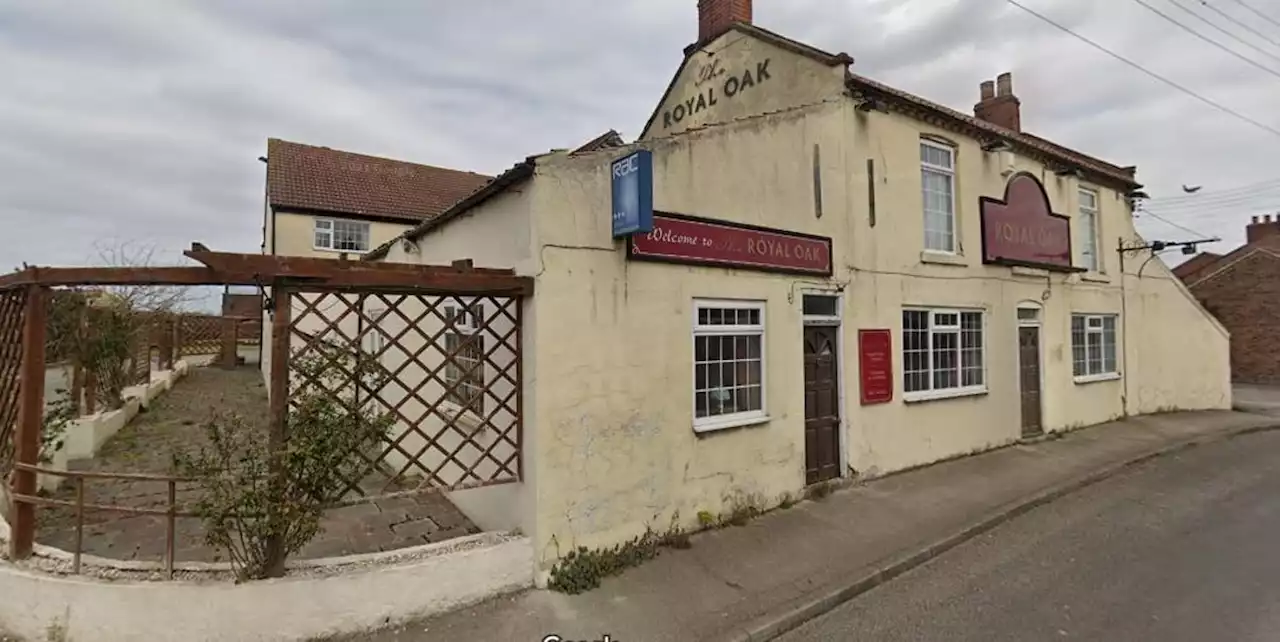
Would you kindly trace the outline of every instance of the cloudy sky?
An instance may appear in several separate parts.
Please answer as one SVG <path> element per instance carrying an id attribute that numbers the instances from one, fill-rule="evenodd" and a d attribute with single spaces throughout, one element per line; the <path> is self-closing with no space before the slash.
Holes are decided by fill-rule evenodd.
<path id="1" fill-rule="evenodd" d="M 8 232 L 0 243 L 0 263 L 81 264 L 91 260 L 97 245 L 152 245 L 172 259 L 194 239 L 224 251 L 258 250 L 265 140 L 275 137 L 493 174 L 528 154 L 578 144 L 611 127 L 634 139 L 680 61 L 682 47 L 696 38 L 696 0 L 364 0 L 0 0 L 0 204 Z M 1027 130 L 1120 164 L 1136 164 L 1160 215 L 1191 230 L 1225 239 L 1212 250 L 1227 251 L 1242 241 L 1247 215 L 1280 210 L 1280 136 L 1242 122 L 1116 61 L 1002 0 L 756 0 L 756 24 L 833 51 L 853 54 L 856 71 L 960 109 L 971 109 L 979 81 L 1012 70 Z M 1141 0 L 1238 54 L 1220 50 L 1131 0 L 1020 0 L 1023 4 L 1220 104 L 1280 131 L 1280 0 L 1249 0 L 1271 23 L 1236 0 Z M 1187 239 L 1190 233 L 1143 214 L 1138 223 L 1148 238 Z M 1183 183 L 1205 186 L 1194 198 L 1180 195 Z"/>

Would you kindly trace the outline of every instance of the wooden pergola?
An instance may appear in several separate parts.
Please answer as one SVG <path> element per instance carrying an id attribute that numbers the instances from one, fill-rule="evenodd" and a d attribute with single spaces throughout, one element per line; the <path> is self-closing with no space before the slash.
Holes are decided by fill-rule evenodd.
<path id="1" fill-rule="evenodd" d="M 38 466 L 39 444 L 45 404 L 46 330 L 50 289 L 58 287 L 129 286 L 256 286 L 284 292 L 301 290 L 373 294 L 388 293 L 458 297 L 505 297 L 517 299 L 533 295 L 534 278 L 516 275 L 513 269 L 474 268 L 470 260 L 456 261 L 448 267 L 299 257 L 216 252 L 196 244 L 183 254 L 201 265 L 193 266 L 149 267 L 29 267 L 0 277 L 0 465 L 7 464 L 10 442 L 13 463 L 10 553 L 13 560 L 30 556 L 34 542 L 36 506 L 49 503 L 36 495 L 37 473 L 48 472 Z M 288 367 L 273 367 L 269 375 L 271 440 L 277 444 L 284 439 L 288 408 Z M 271 356 L 274 364 L 288 363 L 291 312 L 289 296 L 274 296 L 272 302 L 272 331 Z M 518 450 L 523 419 L 518 395 L 515 404 L 515 437 Z M 518 373 L 519 344 L 517 335 L 514 345 Z M 168 510 L 172 530 L 173 505 Z M 518 305 L 515 320 L 518 334 Z M 77 473 L 60 473 L 73 478 Z"/>

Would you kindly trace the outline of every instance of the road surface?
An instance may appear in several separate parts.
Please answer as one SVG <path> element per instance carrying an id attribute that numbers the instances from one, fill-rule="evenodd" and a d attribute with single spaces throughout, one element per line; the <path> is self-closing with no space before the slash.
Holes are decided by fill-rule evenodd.
<path id="1" fill-rule="evenodd" d="M 830 640 L 987 642 L 1052 640 L 1198 642 L 1209 640 L 1249 642 L 1280 641 L 1280 432 L 1267 432 L 1196 448 L 1153 461 L 1043 507 L 981 536 L 781 637 L 786 642 Z"/>

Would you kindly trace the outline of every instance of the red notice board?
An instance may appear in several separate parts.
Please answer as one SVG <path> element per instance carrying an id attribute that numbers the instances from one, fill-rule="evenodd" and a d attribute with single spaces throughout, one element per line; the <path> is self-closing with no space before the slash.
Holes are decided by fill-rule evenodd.
<path id="1" fill-rule="evenodd" d="M 863 329 L 858 332 L 861 405 L 885 403 L 893 399 L 894 382 L 892 368 L 891 331 L 887 329 Z"/>

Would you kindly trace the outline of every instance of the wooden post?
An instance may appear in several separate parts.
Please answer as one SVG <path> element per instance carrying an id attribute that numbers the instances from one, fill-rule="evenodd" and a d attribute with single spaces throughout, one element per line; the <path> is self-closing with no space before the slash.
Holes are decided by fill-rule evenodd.
<path id="1" fill-rule="evenodd" d="M 72 370 L 69 394 L 69 398 L 74 405 L 74 410 L 77 417 L 84 414 L 85 404 L 84 370 L 80 361 L 79 350 L 72 357 Z"/>
<path id="2" fill-rule="evenodd" d="M 183 334 L 184 318 L 181 314 L 174 318 L 173 339 L 175 358 L 180 358 L 184 356 L 183 347 L 184 338 Z"/>
<path id="3" fill-rule="evenodd" d="M 271 522 L 280 523 L 276 517 L 282 492 L 283 472 L 280 468 L 280 456 L 287 442 L 288 401 L 289 391 L 292 291 L 283 288 L 278 281 L 273 288 L 273 306 L 271 360 L 269 376 L 269 420 L 270 482 L 272 489 L 267 509 Z M 267 566 L 266 573 L 268 577 L 282 577 L 285 570 L 285 558 L 284 543 L 278 532 L 270 536 L 267 547 Z"/>
<path id="4" fill-rule="evenodd" d="M 171 316 L 160 320 L 157 327 L 157 331 L 159 335 L 157 339 L 160 366 L 162 370 L 173 370 L 174 366 L 174 327 L 175 321 Z"/>
<path id="5" fill-rule="evenodd" d="M 98 387 L 97 374 L 92 368 L 85 370 L 84 378 L 85 380 L 84 415 L 92 415 L 96 413 Z"/>
<path id="6" fill-rule="evenodd" d="M 18 423 L 15 438 L 14 462 L 34 466 L 38 465 L 40 435 L 43 421 L 45 382 L 46 300 L 48 292 L 44 287 L 33 285 L 27 287 L 24 319 Z M 32 554 L 36 526 L 34 505 L 24 501 L 14 501 L 10 552 L 11 559 L 26 559 Z M 37 474 L 32 470 L 14 469 L 14 494 L 29 496 L 36 495 Z"/>
<path id="7" fill-rule="evenodd" d="M 227 369 L 232 369 L 236 367 L 237 363 L 237 322 L 234 318 L 228 317 L 222 317 L 220 320 L 220 330 L 221 348 L 219 361 L 222 368 Z"/>

